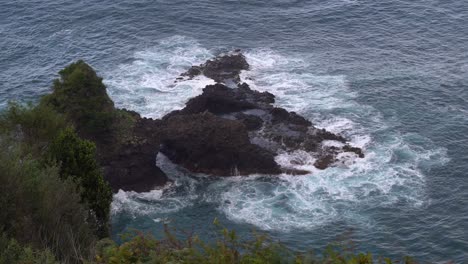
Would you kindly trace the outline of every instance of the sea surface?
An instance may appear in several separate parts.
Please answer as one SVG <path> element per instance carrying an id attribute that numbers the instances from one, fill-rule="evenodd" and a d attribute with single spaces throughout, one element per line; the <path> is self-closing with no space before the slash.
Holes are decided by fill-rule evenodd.
<path id="1" fill-rule="evenodd" d="M 313 170 L 310 175 L 273 177 L 257 175 L 219 179 L 201 175 L 191 175 L 159 155 L 156 161 L 175 183 L 164 188 L 141 194 L 121 191 L 114 196 L 112 219 L 114 237 L 135 228 L 161 235 L 163 223 L 167 223 L 182 230 L 190 230 L 209 238 L 215 229 L 212 223 L 216 217 L 226 227 L 236 229 L 242 238 L 249 237 L 252 230 L 266 233 L 295 250 L 321 249 L 330 243 L 353 240 L 357 249 L 393 257 L 409 255 L 423 262 L 442 263 L 451 260 L 457 263 L 468 263 L 468 1 L 460 0 L 326 0 L 214 1 L 198 0 L 74 1 L 0 0 L 0 104 L 3 109 L 9 100 L 33 102 L 50 90 L 51 84 L 60 69 L 78 59 L 83 59 L 94 67 L 103 78 L 116 105 L 137 111 L 145 116 L 157 118 L 184 105 L 188 98 L 198 95 L 211 80 L 202 78 L 174 84 L 175 78 L 193 64 L 198 64 L 215 55 L 238 48 L 243 50 L 252 69 L 242 73 L 242 79 L 258 90 L 271 92 L 277 96 L 277 105 L 304 115 L 317 126 L 345 135 L 355 145 L 364 148 L 367 157 L 352 164 L 320 171 Z M 314 160 L 307 153 L 298 152 L 276 157 L 279 163 L 302 160 L 309 169 Z"/>

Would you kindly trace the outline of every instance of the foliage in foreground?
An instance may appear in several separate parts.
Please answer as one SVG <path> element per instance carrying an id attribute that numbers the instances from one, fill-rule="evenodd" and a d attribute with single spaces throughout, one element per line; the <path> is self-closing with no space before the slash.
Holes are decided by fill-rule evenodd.
<path id="1" fill-rule="evenodd" d="M 24 106 L 14 103 L 10 103 L 7 109 L 3 110 L 0 114 L 0 134 L 4 140 L 9 140 L 22 149 L 23 154 L 29 154 L 38 157 L 44 154 L 44 150 L 47 149 L 51 141 L 58 136 L 60 132 L 70 125 L 66 120 L 63 115 L 59 114 L 51 108 L 43 105 L 33 106 L 32 105 Z"/>
<path id="2" fill-rule="evenodd" d="M 55 256 L 47 249 L 43 250 L 39 250 L 28 247 L 24 247 L 19 244 L 16 240 L 7 238 L 6 234 L 0 234 L 0 263 L 3 264 L 11 263 L 34 264 L 52 264 L 57 263 Z"/>
<path id="3" fill-rule="evenodd" d="M 196 264 L 200 263 L 215 264 L 273 264 L 277 263 L 306 264 L 388 264 L 396 263 L 407 264 L 416 264 L 409 258 L 405 258 L 400 261 L 393 261 L 387 258 L 375 258 L 371 254 L 357 253 L 340 245 L 330 246 L 320 255 L 309 254 L 299 254 L 273 241 L 264 235 L 254 234 L 254 239 L 247 241 L 241 241 L 234 232 L 221 227 L 218 238 L 208 244 L 195 236 L 190 235 L 183 239 L 177 238 L 174 231 L 170 231 L 166 225 L 164 238 L 157 239 L 150 235 L 135 231 L 124 236 L 127 241 L 120 245 L 109 239 L 102 239 L 96 246 L 94 259 L 86 260 L 82 259 L 82 263 L 89 264 L 162 264 L 171 263 L 176 264 Z M 7 263 L 28 263 L 35 264 L 43 263 L 47 264 L 58 263 L 55 257 L 48 249 L 42 250 L 35 250 L 30 247 L 22 247 L 14 240 L 8 239 L 4 236 L 0 236 L 0 264 Z"/>
<path id="4" fill-rule="evenodd" d="M 64 262 L 77 262 L 92 257 L 92 250 L 99 237 L 108 236 L 108 228 L 109 211 L 112 195 L 110 188 L 104 180 L 96 160 L 95 145 L 78 137 L 64 116 L 47 106 L 21 106 L 17 104 L 12 104 L 0 115 L 0 180 L 0 233 L 25 245 L 40 250 L 47 249 L 54 253 L 57 258 Z"/>
<path id="5" fill-rule="evenodd" d="M 93 230 L 94 223 L 87 221 L 89 209 L 81 203 L 81 199 L 76 186 L 71 180 L 61 180 L 57 166 L 46 166 L 29 156 L 25 156 L 13 145 L 1 142 L 0 163 L 0 209 L 0 234 L 16 240 L 22 245 L 26 245 L 39 250 L 48 250 L 52 252 L 59 258 L 65 261 L 77 260 L 89 255 L 96 240 Z"/>
<path id="6" fill-rule="evenodd" d="M 265 235 L 255 234 L 253 240 L 243 241 L 238 238 L 235 232 L 221 227 L 215 222 L 216 226 L 221 228 L 217 240 L 207 243 L 195 236 L 190 235 L 184 239 L 179 239 L 165 226 L 165 237 L 159 240 L 149 235 L 136 231 L 130 235 L 131 239 L 120 245 L 110 240 L 102 240 L 98 245 L 97 250 L 96 263 L 101 264 L 108 263 L 112 264 L 135 263 L 149 264 L 178 263 L 237 264 L 289 263 L 298 264 L 347 264 L 400 263 L 411 264 L 416 263 L 407 257 L 401 261 L 393 261 L 387 258 L 374 258 L 370 253 L 356 253 L 341 246 L 329 246 L 321 255 L 315 255 L 311 252 L 307 254 L 299 254 L 273 241 Z"/>
<path id="7" fill-rule="evenodd" d="M 71 178 L 76 184 L 82 200 L 92 211 L 91 217 L 97 218 L 100 236 L 105 237 L 108 232 L 107 223 L 109 219 L 109 210 L 112 199 L 112 192 L 108 184 L 104 179 L 96 159 L 96 148 L 94 143 L 79 137 L 64 116 L 49 107 L 44 105 L 32 106 L 21 106 L 17 104 L 10 104 L 9 108 L 0 115 L 0 135 L 11 143 L 19 147 L 23 155 L 29 155 L 48 166 L 58 164 L 60 176 L 64 180 Z"/>

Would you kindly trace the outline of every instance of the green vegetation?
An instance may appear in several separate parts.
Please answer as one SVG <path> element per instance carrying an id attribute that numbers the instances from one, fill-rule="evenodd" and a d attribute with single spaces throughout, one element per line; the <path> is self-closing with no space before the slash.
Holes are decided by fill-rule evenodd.
<path id="1" fill-rule="evenodd" d="M 56 138 L 59 133 L 69 125 L 63 116 L 59 114 L 49 107 L 43 105 L 39 105 L 35 107 L 31 106 L 22 106 L 11 102 L 8 109 L 0 113 L 0 133 L 3 139 L 7 139 L 19 146 L 20 146 L 24 153 L 28 153 L 39 157 L 48 146 L 52 139 Z"/>
<path id="2" fill-rule="evenodd" d="M 8 239 L 5 234 L 0 234 L 0 263 L 17 263 L 40 264 L 50 264 L 57 263 L 54 255 L 48 250 L 36 250 L 30 247 L 24 247 L 19 244 L 16 240 L 12 239 Z"/>
<path id="3" fill-rule="evenodd" d="M 92 251 L 98 238 L 108 235 L 109 209 L 112 197 L 110 188 L 103 178 L 95 158 L 95 145 L 91 142 L 79 138 L 64 116 L 45 105 L 31 106 L 21 106 L 17 104 L 10 104 L 9 108 L 0 114 L 0 146 L 2 150 L 0 154 L 0 220 L 0 234 L 12 240 L 8 244 L 18 243 L 40 251 L 47 250 L 53 253 L 60 260 L 66 262 L 79 262 L 83 259 L 92 258 Z M 17 252 L 16 256 L 23 256 Z"/>
<path id="4" fill-rule="evenodd" d="M 313 263 L 348 264 L 393 263 L 389 260 L 374 258 L 369 254 L 359 254 L 341 247 L 329 247 L 322 255 L 296 253 L 262 235 L 255 235 L 251 241 L 241 241 L 234 231 L 227 230 L 215 222 L 215 226 L 221 230 L 216 239 L 207 243 L 192 234 L 182 239 L 167 228 L 163 239 L 158 239 L 146 234 L 135 232 L 124 237 L 125 242 L 119 245 L 108 238 L 109 212 L 112 193 L 100 170 L 96 155 L 96 144 L 101 147 L 101 153 L 110 149 L 109 142 L 122 143 L 133 140 L 131 131 L 135 123 L 135 116 L 125 111 L 116 109 L 107 94 L 101 80 L 90 66 L 79 60 L 60 72 L 61 79 L 54 82 L 52 93 L 43 97 L 37 106 L 12 104 L 0 114 L 0 228 L 0 264 L 79 263 L 99 264 L 104 263 L 236 263 Z M 108 137 L 117 137 L 118 141 L 108 141 Z M 406 259 L 398 263 L 413 263 Z"/>
<path id="5" fill-rule="evenodd" d="M 128 140 L 129 134 L 135 122 L 134 117 L 126 111 L 115 108 L 113 101 L 109 98 L 102 80 L 90 66 L 81 60 L 79 60 L 59 72 L 60 79 L 55 80 L 52 89 L 52 93 L 45 96 L 41 99 L 40 105 L 48 107 L 66 116 L 66 118 L 74 124 L 79 134 L 88 139 L 107 142 L 111 137 L 114 142 L 117 138 L 123 141 Z"/>
<path id="6" fill-rule="evenodd" d="M 105 182 L 96 160 L 96 149 L 95 144 L 89 141 L 79 138 L 71 128 L 67 128 L 58 135 L 53 141 L 49 149 L 50 157 L 60 164 L 60 175 L 62 179 L 67 179 L 71 178 L 80 188 L 81 200 L 88 205 L 93 213 L 93 217 L 97 219 L 99 234 L 100 238 L 108 235 L 109 206 L 112 201 L 112 192 L 107 182 Z"/>
<path id="7" fill-rule="evenodd" d="M 309 253 L 297 253 L 273 241 L 265 235 L 254 234 L 254 238 L 244 242 L 237 237 L 235 232 L 222 227 L 215 221 L 215 225 L 219 230 L 217 238 L 209 243 L 204 242 L 197 237 L 190 234 L 184 239 L 178 239 L 175 235 L 175 231 L 171 231 L 165 226 L 165 235 L 163 239 L 156 239 L 150 235 L 135 231 L 125 243 L 118 245 L 110 240 L 101 240 L 98 244 L 95 262 L 99 264 L 148 263 L 146 264 L 184 263 L 231 264 L 272 264 L 276 263 L 307 264 L 367 264 L 380 263 L 384 264 L 399 263 L 411 264 L 416 263 L 408 258 L 394 262 L 387 258 L 375 258 L 370 254 L 356 253 L 342 245 L 330 246 L 320 255 Z"/>
<path id="8" fill-rule="evenodd" d="M 102 78 L 98 77 L 93 69 L 84 62 L 80 60 L 70 65 L 59 72 L 61 78 L 54 81 L 53 88 L 53 93 L 43 97 L 41 101 L 41 104 L 50 106 L 57 111 L 66 115 L 69 120 L 71 120 L 82 133 L 89 134 L 110 132 L 115 118 L 115 109 L 112 101 L 107 94 L 105 86 L 102 82 Z"/>
<path id="9" fill-rule="evenodd" d="M 89 256 L 96 240 L 93 229 L 96 224 L 86 220 L 89 210 L 81 201 L 77 186 L 72 181 L 60 179 L 59 170 L 56 166 L 46 166 L 40 161 L 29 155 L 24 155 L 14 144 L 2 141 L 0 145 L 2 149 L 0 156 L 0 209 L 0 234 L 16 240 L 20 243 L 39 250 L 51 250 L 58 258 L 68 261 L 80 259 L 84 256 Z"/>

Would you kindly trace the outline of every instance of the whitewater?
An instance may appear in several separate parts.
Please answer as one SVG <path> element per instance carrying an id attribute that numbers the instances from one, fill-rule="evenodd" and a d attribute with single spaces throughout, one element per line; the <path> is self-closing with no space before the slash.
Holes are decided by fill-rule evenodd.
<path id="1" fill-rule="evenodd" d="M 389 207 L 396 205 L 407 209 L 423 207 L 430 202 L 427 198 L 423 168 L 448 162 L 447 150 L 419 135 L 395 131 L 392 120 L 387 120 L 372 106 L 360 104 L 353 100 L 359 95 L 349 89 L 346 75 L 320 75 L 308 71 L 309 64 L 301 58 L 289 57 L 270 49 L 255 49 L 243 51 L 252 69 L 241 73 L 241 79 L 257 90 L 272 92 L 277 98 L 277 105 L 305 116 L 317 126 L 348 137 L 352 144 L 365 150 L 366 156 L 363 160 L 357 159 L 346 164 L 321 171 L 313 167 L 314 157 L 303 151 L 279 154 L 275 160 L 282 165 L 298 164 L 296 168 L 312 171 L 309 175 L 301 176 L 286 175 L 272 176 L 252 175 L 248 177 L 232 177 L 219 179 L 205 175 L 194 175 L 173 164 L 160 153 L 156 162 L 174 182 L 168 186 L 148 193 L 140 193 L 119 191 L 114 197 L 112 209 L 115 220 L 122 215 L 131 215 L 134 219 L 151 218 L 155 223 L 172 221 L 175 213 L 181 210 L 195 210 L 202 205 L 216 209 L 211 214 L 212 218 L 222 216 L 238 224 L 249 224 L 260 230 L 283 232 L 314 230 L 338 221 L 370 228 L 374 225 L 374 216 L 368 212 L 379 207 Z M 112 98 L 118 107 L 134 110 L 147 117 L 158 118 L 173 110 L 182 108 L 188 99 L 201 93 L 203 88 L 214 81 L 202 76 L 183 82 L 174 82 L 178 76 L 192 65 L 198 65 L 217 54 L 200 45 L 196 40 L 180 36 L 164 39 L 150 49 L 136 52 L 131 63 L 119 65 L 113 70 L 105 74 L 104 79 Z M 424 146 L 416 145 L 413 141 L 424 142 Z M 198 222 L 195 215 L 189 222 Z"/>
<path id="2" fill-rule="evenodd" d="M 159 155 L 155 161 L 173 181 L 167 186 L 147 193 L 117 192 L 112 205 L 112 232 L 114 238 L 134 228 L 160 236 L 165 223 L 183 230 L 193 230 L 209 240 L 215 229 L 212 224 L 215 218 L 228 228 L 237 230 L 241 238 L 249 237 L 252 230 L 265 233 L 295 250 L 323 249 L 327 244 L 351 239 L 358 250 L 393 257 L 410 255 L 422 262 L 439 263 L 466 263 L 468 259 L 468 151 L 468 5 L 468 1 L 333 0 L 213 1 L 209 0 L 189 1 L 146 0 L 132 1 L 111 0 L 93 1 L 6 1 L 0 1 L 0 108 L 4 108 L 10 100 L 33 103 L 50 90 L 53 80 L 65 66 L 79 59 L 88 62 L 103 79 L 116 106 L 133 110 L 146 117 L 159 118 L 172 110 L 182 108 L 188 99 L 202 93 L 202 89 L 214 81 L 201 76 L 189 81 L 174 82 L 180 73 L 221 53 L 241 48 L 252 70 L 241 72 L 241 79 L 253 89 L 271 92 L 276 96 L 276 104 L 290 111 L 296 111 L 319 127 L 344 135 L 354 145 L 364 149 L 365 159 L 347 159 L 348 163 L 321 171 L 313 168 L 314 158 L 303 152 L 281 153 L 275 158 L 278 163 L 308 170 L 310 174 L 302 176 L 279 175 L 220 178 L 189 173 Z"/>

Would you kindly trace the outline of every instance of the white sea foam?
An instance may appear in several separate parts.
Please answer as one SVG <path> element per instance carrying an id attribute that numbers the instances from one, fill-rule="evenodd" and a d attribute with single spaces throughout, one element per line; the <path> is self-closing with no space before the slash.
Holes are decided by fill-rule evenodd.
<path id="1" fill-rule="evenodd" d="M 251 65 L 251 70 L 242 72 L 240 77 L 244 80 L 254 89 L 261 91 L 267 91 L 277 95 L 277 104 L 290 110 L 299 112 L 303 112 L 313 109 L 314 111 L 340 107 L 350 106 L 348 99 L 353 98 L 357 95 L 349 90 L 348 91 L 345 76 L 331 76 L 315 75 L 309 72 L 304 72 L 304 69 L 308 67 L 308 63 L 300 59 L 291 59 L 269 50 L 261 50 L 259 51 L 251 51 L 245 53 L 248 61 Z M 340 96 L 335 95 L 340 92 Z"/>
<path id="2" fill-rule="evenodd" d="M 108 86 L 110 95 L 118 107 L 134 110 L 146 117 L 158 118 L 169 112 L 183 107 L 186 101 L 190 98 L 200 94 L 206 85 L 215 83 L 212 80 L 202 76 L 197 77 L 192 80 L 188 80 L 179 82 L 175 82 L 176 78 L 185 71 L 192 65 L 200 64 L 213 56 L 207 49 L 203 48 L 194 40 L 180 36 L 176 36 L 161 41 L 154 47 L 141 51 L 135 53 L 131 62 L 121 64 L 115 69 L 106 73 L 104 77 L 105 83 Z"/>
<path id="3" fill-rule="evenodd" d="M 168 174 L 171 182 L 162 188 L 156 189 L 149 192 L 138 193 L 131 191 L 125 191 L 121 190 L 116 194 L 114 195 L 111 210 L 112 214 L 126 213 L 133 216 L 144 215 L 153 215 L 168 214 L 176 212 L 188 206 L 192 205 L 195 200 L 199 197 L 196 191 L 198 181 L 187 176 L 185 172 L 169 161 L 163 154 L 158 154 L 156 163 L 162 170 L 172 172 Z"/>
<path id="4" fill-rule="evenodd" d="M 312 154 L 302 150 L 296 150 L 296 151 L 288 153 L 289 152 L 284 152 L 280 153 L 275 157 L 275 161 L 281 166 L 287 168 L 293 168 L 312 172 L 316 171 L 316 169 L 313 165 L 316 160 L 316 158 L 311 155 Z"/>
<path id="5" fill-rule="evenodd" d="M 325 170 L 318 170 L 313 165 L 315 157 L 303 151 L 280 153 L 275 160 L 283 166 L 310 171 L 310 174 L 302 176 L 282 175 L 278 177 L 266 177 L 259 175 L 248 177 L 234 177 L 218 180 L 202 177 L 192 177 L 159 154 L 159 166 L 175 181 L 171 186 L 145 194 L 137 194 L 129 192 L 120 192 L 114 196 L 113 213 L 125 211 L 137 214 L 151 213 L 155 219 L 161 219 L 159 215 L 170 213 L 192 205 L 196 202 L 212 203 L 220 212 L 233 221 L 251 224 L 266 230 L 312 229 L 339 220 L 365 225 L 372 223 L 365 211 L 369 208 L 396 204 L 408 206 L 422 206 L 426 202 L 424 168 L 429 165 L 448 161 L 446 150 L 435 146 L 431 141 L 416 134 L 401 134 L 394 128 L 398 120 L 383 118 L 379 111 L 368 105 L 362 105 L 356 102 L 358 94 L 350 89 L 346 76 L 334 76 L 314 75 L 307 62 L 301 59 L 283 55 L 271 50 L 249 50 L 245 54 L 252 70 L 242 72 L 241 77 L 254 89 L 271 92 L 277 96 L 276 104 L 306 116 L 317 126 L 342 135 L 350 139 L 352 145 L 363 148 L 366 156 L 362 159 L 355 157 L 347 158 L 344 164 Z M 142 98 L 144 102 L 133 107 L 147 116 L 160 116 L 176 107 L 180 107 L 190 97 L 198 93 L 208 81 L 201 79 L 170 86 L 171 81 L 192 64 L 202 62 L 212 54 L 187 38 L 175 38 L 181 43 L 162 42 L 155 48 L 136 54 L 137 61 L 121 66 L 113 74 L 122 75 L 108 82 L 113 92 L 113 97 L 122 105 L 132 108 L 134 101 L 128 98 Z M 150 87 L 158 89 L 159 93 L 147 93 L 140 87 Z M 167 98 L 160 96 L 165 93 Z"/>
<path id="6" fill-rule="evenodd" d="M 144 214 L 152 211 L 153 209 L 150 204 L 142 203 L 142 201 L 159 201 L 162 195 L 163 189 L 159 190 L 154 190 L 150 192 L 144 193 L 138 193 L 131 191 L 126 192 L 121 190 L 116 194 L 114 195 L 113 204 L 112 202 L 111 212 L 114 214 L 118 213 L 122 211 L 125 211 L 129 213 L 133 213 Z"/>
<path id="7" fill-rule="evenodd" d="M 316 126 L 347 137 L 353 145 L 365 149 L 366 158 L 347 157 L 343 165 L 321 171 L 312 167 L 315 160 L 309 153 L 301 151 L 290 153 L 282 153 L 276 157 L 276 161 L 283 166 L 311 171 L 310 175 L 302 176 L 283 175 L 272 189 L 262 188 L 264 182 L 246 183 L 240 181 L 222 188 L 221 200 L 228 200 L 218 208 L 234 221 L 245 222 L 255 225 L 263 229 L 285 230 L 311 228 L 337 220 L 344 220 L 366 224 L 370 222 L 360 211 L 353 211 L 370 205 L 375 206 L 398 203 L 403 203 L 409 206 L 421 206 L 425 200 L 424 176 L 420 168 L 424 161 L 447 162 L 444 148 L 437 148 L 431 143 L 422 148 L 415 147 L 407 137 L 392 130 L 392 120 L 384 120 L 379 112 L 371 106 L 357 104 L 355 100 L 358 94 L 350 89 L 345 76 L 319 76 L 303 70 L 308 67 L 306 62 L 280 55 L 272 51 L 256 50 L 245 53 L 251 66 L 251 71 L 242 72 L 242 77 L 255 89 L 271 92 L 277 96 L 277 104 L 290 110 L 296 111 L 312 119 Z M 355 155 L 351 154 L 340 154 L 338 158 L 344 155 Z M 337 142 L 327 142 L 332 145 Z"/>

